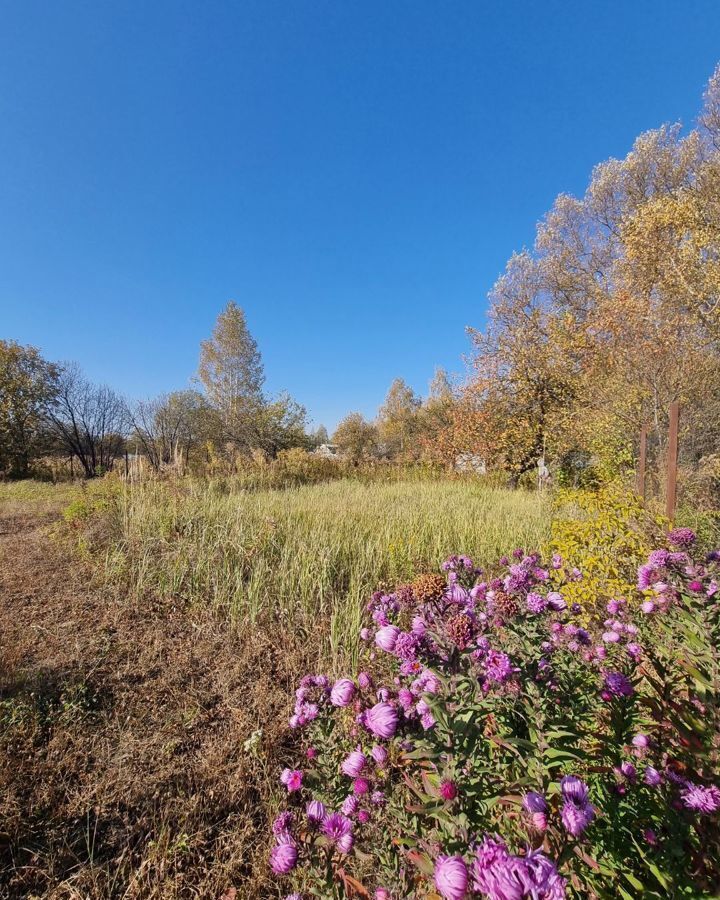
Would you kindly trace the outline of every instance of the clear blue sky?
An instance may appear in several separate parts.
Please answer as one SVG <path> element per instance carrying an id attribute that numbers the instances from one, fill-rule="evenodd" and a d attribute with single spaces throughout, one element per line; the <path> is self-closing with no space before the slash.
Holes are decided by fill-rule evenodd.
<path id="1" fill-rule="evenodd" d="M 638 132 L 678 118 L 692 126 L 705 84 L 720 56 L 719 2 L 522 2 L 358 0 L 171 0 L 0 0 L 0 336 L 38 345 L 50 359 L 76 359 L 89 376 L 137 398 L 184 387 L 196 368 L 199 342 L 229 298 L 242 305 L 261 349 L 271 392 L 286 388 L 329 428 L 352 408 L 372 416 L 395 375 L 423 392 L 436 364 L 458 372 L 468 347 L 465 325 L 483 326 L 487 293 L 512 251 L 532 242 L 535 224 L 560 191 L 582 192 L 595 162 L 626 153 Z"/>

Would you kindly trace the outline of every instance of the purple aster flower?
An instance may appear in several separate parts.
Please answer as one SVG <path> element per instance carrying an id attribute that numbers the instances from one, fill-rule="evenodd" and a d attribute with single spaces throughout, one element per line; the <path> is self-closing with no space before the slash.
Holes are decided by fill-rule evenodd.
<path id="1" fill-rule="evenodd" d="M 414 634 L 400 631 L 396 638 L 393 653 L 400 659 L 408 661 L 415 659 L 418 645 L 418 639 Z"/>
<path id="2" fill-rule="evenodd" d="M 563 597 L 559 592 L 555 591 L 556 592 L 550 592 L 547 597 L 548 604 L 551 609 L 555 611 L 561 611 L 565 609 L 567 605 Z"/>
<path id="3" fill-rule="evenodd" d="M 415 697 L 409 689 L 402 687 L 398 692 L 398 701 L 403 709 L 407 710 L 415 704 Z"/>
<path id="4" fill-rule="evenodd" d="M 648 558 L 648 562 L 655 567 L 662 568 L 666 566 L 668 562 L 669 554 L 667 550 L 663 549 L 658 549 L 651 552 Z"/>
<path id="5" fill-rule="evenodd" d="M 390 892 L 386 889 L 382 887 L 378 887 L 375 892 L 374 896 L 374 900 L 392 900 Z"/>
<path id="6" fill-rule="evenodd" d="M 368 641 L 370 638 L 370 631 L 367 627 L 363 627 L 360 632 L 360 638 L 364 641 Z"/>
<path id="7" fill-rule="evenodd" d="M 358 799 L 353 795 L 348 795 L 341 806 L 341 812 L 346 816 L 351 816 L 356 813 L 359 805 Z"/>
<path id="8" fill-rule="evenodd" d="M 644 775 L 644 780 L 647 785 L 653 787 L 659 786 L 662 782 L 662 776 L 660 772 L 652 766 L 648 766 L 645 770 Z"/>
<path id="9" fill-rule="evenodd" d="M 397 729 L 398 721 L 398 715 L 397 711 L 393 706 L 386 702 L 380 702 L 366 712 L 365 723 L 367 728 L 378 737 L 384 739 L 389 739 L 393 737 Z"/>
<path id="10" fill-rule="evenodd" d="M 324 804 L 320 801 L 316 800 L 312 800 L 307 804 L 306 811 L 308 819 L 311 823 L 316 823 L 320 822 L 325 818 L 326 812 Z"/>
<path id="11" fill-rule="evenodd" d="M 538 614 L 543 612 L 547 605 L 547 601 L 539 594 L 535 592 L 532 592 L 527 595 L 526 602 L 528 611 L 534 614 Z"/>
<path id="12" fill-rule="evenodd" d="M 689 590 L 694 593 L 702 593 L 704 589 L 703 584 L 700 580 L 695 579 L 690 581 L 688 585 Z"/>
<path id="13" fill-rule="evenodd" d="M 613 631 L 603 632 L 602 639 L 605 643 L 616 643 L 620 641 L 620 636 L 617 632 Z"/>
<path id="14" fill-rule="evenodd" d="M 447 801 L 453 801 L 458 795 L 458 789 L 456 783 L 450 779 L 443 779 L 440 783 L 439 790 L 440 796 Z"/>
<path id="15" fill-rule="evenodd" d="M 588 804 L 589 800 L 589 790 L 587 785 L 580 779 L 571 775 L 563 777 L 560 783 L 563 799 L 571 802 L 578 806 L 583 806 Z"/>
<path id="16" fill-rule="evenodd" d="M 358 676 L 358 682 L 360 689 L 364 691 L 371 690 L 373 686 L 373 682 L 371 676 L 366 672 L 360 672 Z"/>
<path id="17" fill-rule="evenodd" d="M 371 750 L 371 754 L 375 763 L 379 766 L 383 766 L 387 762 L 388 754 L 386 748 L 380 745 L 374 745 Z"/>
<path id="18" fill-rule="evenodd" d="M 422 715 L 420 720 L 422 726 L 425 731 L 429 730 L 435 726 L 436 721 L 432 713 L 428 711 Z"/>
<path id="19" fill-rule="evenodd" d="M 356 777 L 353 782 L 353 790 L 354 794 L 360 796 L 368 793 L 370 788 L 368 780 L 362 777 Z"/>
<path id="20" fill-rule="evenodd" d="M 496 650 L 490 650 L 486 656 L 485 665 L 485 674 L 489 680 L 501 683 L 510 678 L 513 673 L 513 668 L 510 659 L 506 654 Z"/>
<path id="21" fill-rule="evenodd" d="M 681 797 L 683 802 L 686 807 L 704 814 L 712 814 L 720 808 L 720 789 L 714 785 L 707 787 L 687 782 L 687 786 L 681 793 Z"/>
<path id="22" fill-rule="evenodd" d="M 696 534 L 692 529 L 685 527 L 674 528 L 667 536 L 669 544 L 682 550 L 687 550 L 696 542 Z"/>
<path id="23" fill-rule="evenodd" d="M 483 841 L 476 849 L 476 856 L 473 866 L 473 887 L 476 892 L 481 892 L 490 900 L 521 900 L 526 897 L 535 900 L 561 900 L 565 895 L 565 881 L 559 876 L 556 866 L 540 851 L 531 851 L 524 857 L 514 856 L 509 853 L 504 843 L 486 836 Z"/>
<path id="24" fill-rule="evenodd" d="M 637 771 L 635 767 L 632 763 L 626 761 L 626 762 L 621 763 L 620 768 L 620 774 L 627 780 L 632 782 L 636 779 Z"/>
<path id="25" fill-rule="evenodd" d="M 651 564 L 643 564 L 638 569 L 638 578 L 637 583 L 638 589 L 642 591 L 650 588 L 652 584 L 658 580 L 659 574 L 656 568 Z"/>
<path id="26" fill-rule="evenodd" d="M 380 648 L 389 653 L 393 653 L 400 630 L 396 625 L 386 625 L 377 631 L 375 638 L 375 642 Z"/>
<path id="27" fill-rule="evenodd" d="M 286 786 L 288 793 L 299 791 L 302 786 L 303 773 L 302 770 L 291 770 L 286 767 L 281 774 L 280 781 Z"/>
<path id="28" fill-rule="evenodd" d="M 356 777 L 361 773 L 367 762 L 367 758 L 358 748 L 349 754 L 343 761 L 341 765 L 341 771 L 346 775 L 350 777 Z"/>
<path id="29" fill-rule="evenodd" d="M 633 686 L 629 679 L 623 673 L 617 672 L 610 672 L 605 675 L 604 682 L 607 690 L 614 696 L 619 697 L 623 696 L 626 697 L 631 696 L 634 692 Z"/>
<path id="30" fill-rule="evenodd" d="M 546 800 L 543 795 L 537 792 L 531 791 L 524 795 L 523 800 L 523 806 L 525 810 L 531 813 L 546 813 L 548 810 L 548 806 Z"/>
<path id="31" fill-rule="evenodd" d="M 270 867 L 277 875 L 286 875 L 295 867 L 298 857 L 298 851 L 294 844 L 287 841 L 283 841 L 273 848 L 270 855 Z"/>
<path id="32" fill-rule="evenodd" d="M 591 822 L 594 817 L 594 810 L 592 806 L 580 807 L 571 802 L 567 802 L 562 806 L 561 819 L 563 824 L 568 833 L 575 837 L 580 836 Z"/>
<path id="33" fill-rule="evenodd" d="M 293 821 L 293 813 L 290 811 L 284 811 L 278 815 L 274 821 L 272 827 L 273 834 L 277 836 L 289 832 L 292 827 Z"/>
<path id="34" fill-rule="evenodd" d="M 468 884 L 468 874 L 466 864 L 460 856 L 441 856 L 436 859 L 434 870 L 434 883 L 441 896 L 447 900 L 464 900 Z"/>
<path id="35" fill-rule="evenodd" d="M 415 615 L 412 620 L 411 629 L 412 632 L 416 637 L 421 638 L 425 635 L 427 626 L 424 618 L 419 615 Z"/>
<path id="36" fill-rule="evenodd" d="M 380 806 L 384 805 L 386 801 L 386 796 L 384 792 L 380 790 L 375 790 L 371 795 L 371 801 L 373 805 Z"/>
<path id="37" fill-rule="evenodd" d="M 341 813 L 333 813 L 325 817 L 322 827 L 322 831 L 332 843 L 337 844 L 343 836 L 352 834 L 352 823 L 349 818 Z"/>
<path id="38" fill-rule="evenodd" d="M 655 603 L 650 600 L 646 600 L 641 605 L 641 610 L 644 614 L 648 615 L 654 612 L 656 607 Z"/>
<path id="39" fill-rule="evenodd" d="M 563 564 L 563 560 L 561 554 L 554 554 L 551 561 L 551 565 L 553 569 L 557 570 L 561 568 Z"/>
<path id="40" fill-rule="evenodd" d="M 649 746 L 650 742 L 648 735 L 642 733 L 638 733 L 634 735 L 631 742 L 633 746 L 639 749 L 645 749 Z"/>
<path id="41" fill-rule="evenodd" d="M 350 679 L 342 678 L 335 683 L 331 691 L 330 698 L 332 704 L 337 707 L 346 707 L 351 703 L 355 693 L 355 685 Z"/>

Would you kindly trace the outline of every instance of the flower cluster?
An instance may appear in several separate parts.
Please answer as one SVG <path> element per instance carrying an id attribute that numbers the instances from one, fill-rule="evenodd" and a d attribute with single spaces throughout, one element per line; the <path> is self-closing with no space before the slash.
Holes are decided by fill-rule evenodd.
<path id="1" fill-rule="evenodd" d="M 432 891 L 449 900 L 480 896 L 495 900 L 553 900 L 572 895 L 618 895 L 649 877 L 648 894 L 677 891 L 704 897 L 720 874 L 710 851 L 703 867 L 697 863 L 699 846 L 719 847 L 720 789 L 714 782 L 720 689 L 717 660 L 720 553 L 695 562 L 689 555 L 696 538 L 689 529 L 677 529 L 668 536 L 669 547 L 653 551 L 638 573 L 639 596 L 616 597 L 607 604 L 606 617 L 592 624 L 577 604 L 566 602 L 567 587 L 583 577 L 557 554 L 545 565 L 539 555 L 518 549 L 489 568 L 480 568 L 468 556 L 451 556 L 442 566 L 443 578 L 428 572 L 390 592 L 375 592 L 367 606 L 368 621 L 361 631 L 366 667 L 353 678 L 307 675 L 301 679 L 290 724 L 305 744 L 305 765 L 281 772 L 288 804 L 274 822 L 270 867 L 280 876 L 303 870 L 299 883 L 335 895 L 362 893 L 380 900 L 423 897 Z"/>

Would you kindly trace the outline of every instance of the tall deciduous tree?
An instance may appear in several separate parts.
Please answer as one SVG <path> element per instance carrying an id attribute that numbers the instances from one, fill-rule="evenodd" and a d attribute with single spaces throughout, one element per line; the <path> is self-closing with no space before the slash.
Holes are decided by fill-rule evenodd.
<path id="1" fill-rule="evenodd" d="M 401 377 L 392 382 L 384 402 L 379 411 L 377 425 L 378 437 L 385 453 L 392 458 L 396 457 L 418 455 L 418 413 L 422 402 Z"/>
<path id="2" fill-rule="evenodd" d="M 374 425 L 366 421 L 358 411 L 346 416 L 338 425 L 333 437 L 333 443 L 337 445 L 338 449 L 357 465 L 361 460 L 374 456 L 377 445 L 377 431 Z"/>
<path id="3" fill-rule="evenodd" d="M 47 417 L 60 450 L 77 458 L 86 477 L 90 478 L 112 469 L 115 461 L 124 450 L 127 425 L 127 407 L 122 398 L 107 386 L 93 384 L 86 380 L 74 364 L 64 368 L 58 382 L 58 389 L 53 401 L 47 408 Z"/>
<path id="4" fill-rule="evenodd" d="M 210 339 L 201 342 L 201 349 L 198 376 L 208 399 L 221 415 L 226 439 L 246 449 L 258 445 L 258 438 L 265 401 L 263 393 L 264 373 L 261 356 L 256 343 L 248 329 L 244 312 L 235 302 L 230 301 L 218 318 Z"/>
<path id="5" fill-rule="evenodd" d="M 217 414 L 200 392 L 189 390 L 176 392 L 147 401 L 142 401 L 128 407 L 128 415 L 133 437 L 151 465 L 157 471 L 168 465 L 186 465 L 193 449 L 217 436 L 218 430 Z"/>
<path id="6" fill-rule="evenodd" d="M 13 477 L 26 477 L 30 474 L 32 462 L 45 448 L 45 408 L 57 395 L 59 367 L 43 359 L 38 350 L 31 346 L 24 346 L 14 341 L 0 340 L 0 471 L 5 471 Z"/>

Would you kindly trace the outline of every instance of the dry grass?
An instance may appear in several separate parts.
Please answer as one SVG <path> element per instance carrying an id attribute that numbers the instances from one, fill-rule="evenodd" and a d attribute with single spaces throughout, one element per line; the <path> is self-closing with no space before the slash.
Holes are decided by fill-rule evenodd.
<path id="1" fill-rule="evenodd" d="M 547 540 L 549 515 L 545 501 L 535 494 L 488 488 L 477 482 L 452 480 L 369 483 L 348 480 L 282 490 L 247 492 L 200 481 L 188 480 L 174 483 L 152 482 L 124 489 L 117 497 L 115 529 L 107 569 L 124 577 L 138 597 L 148 592 L 180 598 L 192 603 L 212 604 L 229 612 L 232 619 L 253 622 L 264 616 L 276 616 L 290 630 L 309 636 L 319 620 L 328 622 L 327 639 L 315 648 L 319 659 L 338 668 L 354 661 L 361 615 L 370 592 L 381 584 L 393 585 L 424 569 L 435 570 L 450 553 L 464 552 L 479 560 L 494 559 L 518 545 L 537 548 Z"/>

